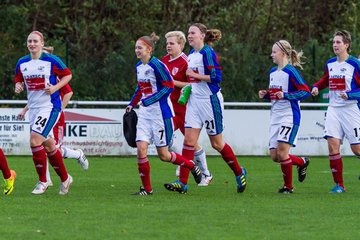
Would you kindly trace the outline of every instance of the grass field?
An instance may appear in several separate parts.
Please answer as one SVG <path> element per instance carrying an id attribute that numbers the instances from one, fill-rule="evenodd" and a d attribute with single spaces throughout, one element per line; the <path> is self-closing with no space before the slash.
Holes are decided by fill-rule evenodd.
<path id="1" fill-rule="evenodd" d="M 54 187 L 48 189 L 44 195 L 34 196 L 31 192 L 37 180 L 31 157 L 8 157 L 9 166 L 16 170 L 18 176 L 13 195 L 0 197 L 1 211 L 1 229 L 0 239 L 163 239 L 359 239 L 360 182 L 358 178 L 360 171 L 360 162 L 353 157 L 344 158 L 344 176 L 347 189 L 346 194 L 330 194 L 329 191 L 333 186 L 327 158 L 312 158 L 308 171 L 308 176 L 304 183 L 297 183 L 297 174 L 294 167 L 294 180 L 295 192 L 291 195 L 278 194 L 277 190 L 282 184 L 280 167 L 266 157 L 239 157 L 239 161 L 248 169 L 248 187 L 243 194 L 236 193 L 235 178 L 220 157 L 208 157 L 208 164 L 214 176 L 214 182 L 208 187 L 197 187 L 191 178 L 189 182 L 189 192 L 185 195 L 169 192 L 163 187 L 163 183 L 175 180 L 175 166 L 161 162 L 155 158 L 151 158 L 152 182 L 154 190 L 154 196 L 135 196 L 129 195 L 138 190 L 140 185 L 135 158 L 118 157 L 90 158 L 90 169 L 85 173 L 74 160 L 65 160 L 69 171 L 75 180 L 67 196 L 59 196 L 58 191 L 59 180 L 52 171 Z"/>

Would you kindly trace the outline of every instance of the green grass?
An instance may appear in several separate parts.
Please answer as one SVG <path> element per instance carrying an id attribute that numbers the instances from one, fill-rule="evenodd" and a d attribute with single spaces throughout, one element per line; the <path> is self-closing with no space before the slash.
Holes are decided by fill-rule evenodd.
<path id="1" fill-rule="evenodd" d="M 65 159 L 69 171 L 75 180 L 67 196 L 59 196 L 58 191 L 59 180 L 52 171 L 54 187 L 48 189 L 44 195 L 34 196 L 31 192 L 37 180 L 31 157 L 8 157 L 9 165 L 18 172 L 14 195 L 0 197 L 1 213 L 1 239 L 161 239 L 360 239 L 358 228 L 360 203 L 360 182 L 358 178 L 360 171 L 360 162 L 353 157 L 344 158 L 344 176 L 347 189 L 346 194 L 330 194 L 329 191 L 333 186 L 327 158 L 312 158 L 308 171 L 308 178 L 301 184 L 297 182 L 297 174 L 294 167 L 294 180 L 295 192 L 291 195 L 283 195 L 276 193 L 282 182 L 280 167 L 265 157 L 239 157 L 240 163 L 246 167 L 248 172 L 248 187 L 243 194 L 236 193 L 235 179 L 225 163 L 218 157 L 208 157 L 208 164 L 214 176 L 214 182 L 208 187 L 199 188 L 191 178 L 189 182 L 189 192 L 185 195 L 169 192 L 163 187 L 163 183 L 175 180 L 175 166 L 161 162 L 155 158 L 151 158 L 152 174 L 153 196 L 135 196 L 129 195 L 137 190 L 141 184 L 137 171 L 136 157 L 90 158 L 90 170 L 84 173 L 75 161 Z"/>

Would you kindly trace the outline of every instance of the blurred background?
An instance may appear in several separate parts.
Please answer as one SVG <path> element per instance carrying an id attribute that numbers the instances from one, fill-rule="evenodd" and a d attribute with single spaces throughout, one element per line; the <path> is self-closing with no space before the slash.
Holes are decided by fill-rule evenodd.
<path id="1" fill-rule="evenodd" d="M 0 0 L 0 80 L 0 99 L 25 99 L 24 93 L 18 96 L 14 95 L 14 70 L 18 59 L 27 54 L 26 40 L 29 33 L 34 30 L 41 31 L 44 35 L 46 45 L 55 46 L 55 54 L 60 56 L 73 73 L 73 79 L 70 83 L 74 91 L 73 100 L 91 100 L 122 101 L 130 99 L 136 86 L 136 75 L 134 69 L 137 60 L 134 53 L 135 42 L 140 36 L 149 35 L 154 32 L 161 37 L 157 45 L 154 55 L 159 58 L 166 55 L 164 33 L 174 30 L 181 30 L 187 33 L 190 24 L 196 22 L 204 23 L 207 27 L 221 29 L 223 38 L 213 46 L 219 57 L 223 72 L 222 91 L 226 102 L 258 101 L 257 91 L 268 86 L 268 72 L 274 65 L 270 57 L 272 45 L 280 39 L 287 39 L 297 51 L 303 50 L 306 64 L 301 72 L 307 83 L 311 85 L 321 77 L 326 61 L 334 55 L 332 49 L 332 35 L 337 30 L 347 29 L 352 35 L 352 55 L 357 56 L 360 52 L 359 14 L 360 0 L 240 0 L 204 1 L 188 0 L 181 1 L 173 0 L 118 0 L 46 0 L 36 1 Z M 307 102 L 318 102 L 319 98 L 307 98 Z M 185 54 L 191 49 L 186 45 Z"/>

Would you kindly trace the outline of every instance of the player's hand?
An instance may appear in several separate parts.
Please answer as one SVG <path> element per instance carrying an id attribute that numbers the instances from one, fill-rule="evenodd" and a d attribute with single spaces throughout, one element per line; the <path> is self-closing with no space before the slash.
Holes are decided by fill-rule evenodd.
<path id="1" fill-rule="evenodd" d="M 340 97 L 345 100 L 348 100 L 348 94 L 347 96 L 346 92 L 342 92 L 341 94 L 340 92 Z"/>
<path id="2" fill-rule="evenodd" d="M 24 120 L 25 118 L 26 111 L 23 109 L 18 115 L 17 117 L 21 120 Z"/>
<path id="3" fill-rule="evenodd" d="M 312 92 L 311 90 L 311 95 L 314 96 L 318 95 L 319 93 L 318 88 L 317 87 L 313 87 Z"/>
<path id="4" fill-rule="evenodd" d="M 44 90 L 46 94 L 52 95 L 50 94 L 52 94 L 56 91 L 55 86 L 49 83 L 47 83 L 47 85 Z"/>
<path id="5" fill-rule="evenodd" d="M 24 82 L 17 82 L 15 86 L 15 93 L 17 94 L 21 93 L 24 89 Z"/>
<path id="6" fill-rule="evenodd" d="M 276 92 L 275 95 L 277 98 L 278 99 L 280 100 L 284 98 L 284 92 L 280 91 L 278 92 Z"/>
<path id="7" fill-rule="evenodd" d="M 259 90 L 258 94 L 259 96 L 259 98 L 263 99 L 265 95 L 266 95 L 268 91 L 266 90 Z"/>
<path id="8" fill-rule="evenodd" d="M 127 106 L 125 110 L 126 112 L 130 112 L 133 108 L 134 107 L 130 105 L 128 106 Z"/>

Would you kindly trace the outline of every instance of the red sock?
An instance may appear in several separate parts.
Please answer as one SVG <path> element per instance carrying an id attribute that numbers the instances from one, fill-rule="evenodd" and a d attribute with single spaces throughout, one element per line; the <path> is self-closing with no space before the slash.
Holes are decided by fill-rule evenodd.
<path id="1" fill-rule="evenodd" d="M 234 172 L 235 176 L 238 176 L 242 174 L 242 170 L 238 163 L 238 162 L 235 156 L 231 147 L 227 144 L 225 144 L 223 148 L 220 152 L 221 155 L 224 160 L 229 166 L 232 170 Z"/>
<path id="2" fill-rule="evenodd" d="M 142 185 L 146 191 L 151 192 L 152 190 L 151 184 L 150 181 L 150 166 L 149 161 L 147 157 L 143 158 L 138 158 L 138 169 L 139 173 L 142 183 Z"/>
<path id="3" fill-rule="evenodd" d="M 194 146 L 189 146 L 184 144 L 183 147 L 182 153 L 182 157 L 188 160 L 193 160 L 194 158 L 194 150 L 195 150 Z M 188 182 L 188 180 L 190 171 L 191 170 L 186 167 L 182 165 L 180 165 L 180 170 L 179 179 L 182 183 L 186 185 Z"/>
<path id="4" fill-rule="evenodd" d="M 292 165 L 295 165 L 300 167 L 304 166 L 305 163 L 303 159 L 300 157 L 292 155 L 289 154 L 289 158 L 291 159 L 292 163 Z"/>
<path id="5" fill-rule="evenodd" d="M 33 160 L 37 173 L 39 177 L 39 181 L 43 182 L 47 182 L 46 175 L 46 165 L 47 163 L 46 158 L 46 154 L 45 150 L 42 145 L 37 146 L 31 147 L 31 149 L 33 156 Z"/>
<path id="6" fill-rule="evenodd" d="M 47 155 L 50 163 L 60 178 L 62 182 L 66 181 L 68 178 L 68 174 L 65 166 L 63 160 L 61 153 L 58 149 L 56 149 L 52 152 L 48 152 Z"/>
<path id="7" fill-rule="evenodd" d="M 11 177 L 11 173 L 7 163 L 7 161 L 2 149 L 0 147 L 0 168 L 2 172 L 4 179 L 7 179 Z"/>
<path id="8" fill-rule="evenodd" d="M 182 166 L 190 170 L 193 169 L 194 165 L 195 165 L 193 161 L 190 161 L 185 158 L 181 155 L 177 153 L 173 152 L 169 152 L 171 153 L 171 160 L 170 160 L 173 164 Z"/>
<path id="9" fill-rule="evenodd" d="M 332 173 L 334 182 L 340 186 L 344 188 L 343 177 L 343 167 L 342 158 L 340 154 L 339 152 L 338 154 L 330 155 L 329 154 L 330 166 Z"/>
<path id="10" fill-rule="evenodd" d="M 284 186 L 290 189 L 293 189 L 292 184 L 292 160 L 289 158 L 285 160 L 280 162 L 281 166 L 281 169 L 283 174 Z"/>

